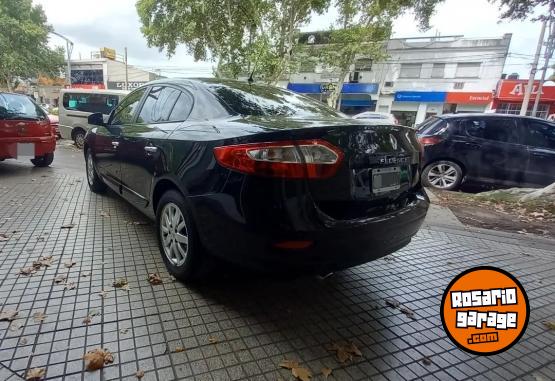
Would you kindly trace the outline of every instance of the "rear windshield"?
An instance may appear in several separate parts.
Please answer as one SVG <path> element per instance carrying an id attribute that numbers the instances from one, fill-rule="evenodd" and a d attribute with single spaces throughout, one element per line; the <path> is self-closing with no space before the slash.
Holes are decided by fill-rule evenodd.
<path id="1" fill-rule="evenodd" d="M 0 119 L 5 119 L 36 120 L 41 120 L 46 118 L 46 115 L 43 110 L 26 95 L 12 94 L 2 93 L 4 94 L 0 94 Z"/>
<path id="2" fill-rule="evenodd" d="M 431 117 L 423 122 L 418 129 L 418 135 L 424 135 L 426 136 L 440 134 L 444 132 L 448 125 L 446 121 L 440 118 L 435 117 Z"/>
<path id="3" fill-rule="evenodd" d="M 220 103 L 234 114 L 238 114 L 252 116 L 297 116 L 318 118 L 341 117 L 345 117 L 343 114 L 321 103 L 304 96 L 278 88 L 238 83 L 233 83 L 232 85 L 222 84 L 211 84 L 207 87 L 216 97 Z"/>
<path id="4" fill-rule="evenodd" d="M 105 114 L 109 114 L 113 108 L 117 106 L 119 99 L 118 95 L 86 93 L 64 93 L 63 98 L 63 107 L 67 110 L 72 110 L 93 113 L 99 112 Z"/>

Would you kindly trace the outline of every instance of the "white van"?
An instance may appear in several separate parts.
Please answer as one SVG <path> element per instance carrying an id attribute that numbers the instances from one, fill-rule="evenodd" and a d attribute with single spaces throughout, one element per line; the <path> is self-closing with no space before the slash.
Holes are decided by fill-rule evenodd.
<path id="1" fill-rule="evenodd" d="M 90 114 L 100 112 L 107 115 L 113 110 L 129 92 L 121 90 L 103 90 L 81 89 L 64 89 L 60 92 L 59 113 L 59 127 L 62 138 L 74 140 L 76 145 L 81 148 L 83 145 L 86 132 L 93 127 L 88 124 L 87 119 Z"/>

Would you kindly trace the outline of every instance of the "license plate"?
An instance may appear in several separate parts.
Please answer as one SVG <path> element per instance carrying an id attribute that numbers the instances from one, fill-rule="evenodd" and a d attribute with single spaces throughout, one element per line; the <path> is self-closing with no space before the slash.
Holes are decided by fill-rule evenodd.
<path id="1" fill-rule="evenodd" d="M 33 143 L 17 143 L 17 157 L 34 157 L 35 155 L 35 144 Z"/>
<path id="2" fill-rule="evenodd" d="M 400 189 L 400 184 L 401 172 L 400 167 L 389 167 L 387 168 L 382 168 L 372 169 L 371 176 L 372 174 L 372 192 L 375 194 L 381 194 L 392 191 Z"/>

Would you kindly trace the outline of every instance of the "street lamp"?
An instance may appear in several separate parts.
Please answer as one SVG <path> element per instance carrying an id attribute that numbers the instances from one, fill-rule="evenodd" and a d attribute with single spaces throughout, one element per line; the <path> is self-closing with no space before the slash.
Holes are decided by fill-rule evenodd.
<path id="1" fill-rule="evenodd" d="M 73 42 L 66 37 L 54 31 L 49 32 L 65 40 L 66 41 L 67 63 L 67 68 L 66 81 L 69 87 L 71 87 L 71 63 L 70 65 L 71 56 L 73 49 Z"/>

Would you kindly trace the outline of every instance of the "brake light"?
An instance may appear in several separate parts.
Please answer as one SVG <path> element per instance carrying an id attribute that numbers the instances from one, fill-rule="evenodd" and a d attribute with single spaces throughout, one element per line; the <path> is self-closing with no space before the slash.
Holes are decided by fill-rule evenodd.
<path id="1" fill-rule="evenodd" d="M 418 139 L 420 143 L 422 146 L 433 145 L 440 143 L 443 139 L 442 137 L 438 136 L 428 136 L 424 137 L 419 137 Z"/>
<path id="2" fill-rule="evenodd" d="M 325 141 L 318 139 L 314 140 L 284 141 L 256 143 L 226 146 L 214 148 L 214 154 L 219 164 L 227 168 L 248 174 L 270 177 L 288 178 L 297 179 L 302 178 L 319 179 L 332 177 L 336 172 L 343 159 L 344 155 L 341 150 Z"/>

